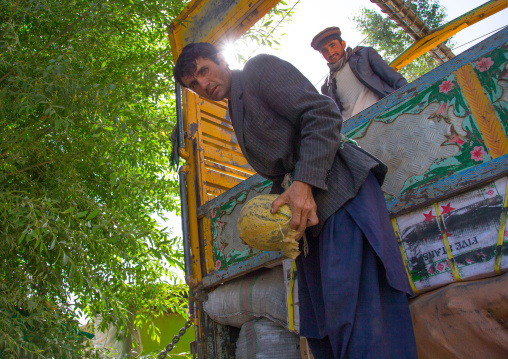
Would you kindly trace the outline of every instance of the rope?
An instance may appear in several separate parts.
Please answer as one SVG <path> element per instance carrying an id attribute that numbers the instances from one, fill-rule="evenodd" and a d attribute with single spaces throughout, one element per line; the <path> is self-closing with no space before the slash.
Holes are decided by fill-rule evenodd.
<path id="1" fill-rule="evenodd" d="M 489 35 L 505 28 L 508 27 L 508 24 L 497 29 L 485 34 L 467 42 L 461 45 L 457 46 L 456 46 L 451 50 L 454 50 L 461 47 L 466 45 L 477 40 Z"/>

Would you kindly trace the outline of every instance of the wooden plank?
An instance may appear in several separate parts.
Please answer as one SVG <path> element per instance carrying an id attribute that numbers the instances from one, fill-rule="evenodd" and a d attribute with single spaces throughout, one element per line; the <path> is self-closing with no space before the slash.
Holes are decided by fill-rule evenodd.
<path id="1" fill-rule="evenodd" d="M 208 196 L 212 197 L 214 197 L 210 199 L 214 199 L 222 194 L 226 192 L 226 190 L 217 188 L 213 186 L 205 185 L 205 186 L 207 193 Z"/>
<path id="2" fill-rule="evenodd" d="M 209 168 L 218 172 L 219 172 L 230 175 L 243 179 L 244 181 L 256 173 L 253 171 L 240 171 L 236 169 L 231 168 L 224 165 L 208 161 L 205 161 L 205 168 Z"/>
<path id="3" fill-rule="evenodd" d="M 200 102 L 199 103 L 202 112 L 205 112 L 216 115 L 223 119 L 226 119 L 226 115 L 228 108 L 228 102 L 226 99 L 221 101 L 214 101 L 207 99 L 203 97 L 199 97 Z"/>
<path id="4" fill-rule="evenodd" d="M 227 143 L 230 143 L 236 145 L 238 144 L 236 137 L 232 129 L 227 129 L 221 126 L 217 126 L 215 123 L 211 123 L 202 119 L 202 131 L 205 136 L 209 136 Z"/>
<path id="5" fill-rule="evenodd" d="M 212 137 L 206 137 L 204 136 L 202 140 L 203 146 L 207 146 L 218 149 L 222 151 L 228 151 L 236 153 L 243 156 L 243 155 L 239 146 L 234 144 L 223 141 L 218 140 Z"/>
<path id="6" fill-rule="evenodd" d="M 244 157 L 240 154 L 230 151 L 220 150 L 210 146 L 204 147 L 204 159 L 214 162 L 227 164 L 228 166 L 242 170 L 250 170 L 251 168 Z"/>
<path id="7" fill-rule="evenodd" d="M 233 133 L 234 133 L 234 130 L 230 122 L 226 121 L 215 116 L 210 116 L 212 115 L 205 113 L 200 114 L 202 115 L 201 120 L 204 122 L 208 122 L 212 124 L 212 125 L 219 126 Z"/>
<path id="8" fill-rule="evenodd" d="M 228 190 L 237 185 L 243 181 L 243 179 L 226 174 L 214 171 L 207 168 L 205 171 L 205 181 L 206 185 L 215 187 L 220 189 L 224 189 Z"/>
<path id="9" fill-rule="evenodd" d="M 443 42 L 458 32 L 465 28 L 498 12 L 503 10 L 508 7 L 508 0 L 492 0 L 455 19 L 435 30 L 430 34 L 419 40 L 401 54 L 390 64 L 394 69 L 399 70 L 403 67 L 435 46 Z"/>
<path id="10" fill-rule="evenodd" d="M 202 283 L 205 288 L 226 280 L 233 279 L 248 272 L 250 272 L 256 269 L 280 262 L 285 258 L 281 251 L 263 251 L 258 255 L 248 259 L 248 260 L 235 264 L 227 268 L 227 270 L 221 270 L 213 274 L 204 277 Z"/>
<path id="11" fill-rule="evenodd" d="M 508 140 L 505 135 L 503 128 L 498 118 L 492 105 L 487 97 L 480 81 L 471 65 L 466 65 L 455 72 L 457 80 L 469 105 L 484 140 L 487 146 L 489 153 L 492 158 L 496 158 L 508 153 Z"/>
<path id="12" fill-rule="evenodd" d="M 508 173 L 508 154 L 490 161 L 464 170 L 447 177 L 445 177 L 438 181 L 406 192 L 400 196 L 397 196 L 387 202 L 387 207 L 391 216 L 399 215 L 427 205 L 461 193 L 462 192 L 473 189 L 488 181 L 504 176 Z M 200 212 L 201 208 L 197 210 Z"/>
<path id="13" fill-rule="evenodd" d="M 363 111 L 351 118 L 343 124 L 342 132 L 346 134 L 359 126 L 384 113 L 387 109 L 399 104 L 403 101 L 415 96 L 422 90 L 432 85 L 437 81 L 454 72 L 464 66 L 476 60 L 484 54 L 494 50 L 503 43 L 508 42 L 508 28 L 505 28 L 476 45 L 449 61 L 400 89 L 390 95 L 385 97 L 372 106 Z"/>
<path id="14" fill-rule="evenodd" d="M 225 202 L 229 198 L 236 196 L 241 192 L 246 190 L 255 185 L 264 181 L 264 178 L 259 175 L 260 174 L 256 174 L 244 181 L 239 185 L 235 187 L 228 191 L 224 196 L 218 197 L 198 208 L 198 216 L 202 216 L 207 214 L 212 208 L 220 206 L 222 202 Z"/>

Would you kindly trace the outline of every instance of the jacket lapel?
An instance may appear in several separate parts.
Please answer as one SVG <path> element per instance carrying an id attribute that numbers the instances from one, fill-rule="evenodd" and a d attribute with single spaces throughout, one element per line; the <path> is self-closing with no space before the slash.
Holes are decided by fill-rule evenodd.
<path id="1" fill-rule="evenodd" d="M 231 109 L 230 115 L 236 138 L 244 156 L 250 163 L 245 147 L 244 134 L 244 109 L 243 94 L 243 90 L 241 82 L 241 71 L 237 70 L 233 70 L 232 80 L 231 85 L 231 99 L 230 103 Z"/>

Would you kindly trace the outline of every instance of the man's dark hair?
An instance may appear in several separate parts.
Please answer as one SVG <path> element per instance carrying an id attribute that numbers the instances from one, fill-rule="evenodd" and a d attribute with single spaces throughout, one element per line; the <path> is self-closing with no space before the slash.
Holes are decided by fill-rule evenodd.
<path id="1" fill-rule="evenodd" d="M 173 70 L 173 74 L 176 80 L 181 86 L 185 87 L 182 81 L 182 78 L 188 76 L 193 76 L 197 70 L 196 61 L 199 58 L 206 58 L 211 60 L 217 64 L 219 64 L 219 60 L 217 56 L 219 52 L 215 46 L 209 43 L 202 42 L 198 43 L 192 43 L 185 46 L 177 60 L 176 64 Z"/>
<path id="2" fill-rule="evenodd" d="M 325 45 L 331 41 L 336 40 L 338 40 L 341 45 L 342 45 L 342 41 L 341 37 L 337 34 L 333 34 L 326 37 L 322 40 L 319 43 L 319 49 L 320 49 Z"/>

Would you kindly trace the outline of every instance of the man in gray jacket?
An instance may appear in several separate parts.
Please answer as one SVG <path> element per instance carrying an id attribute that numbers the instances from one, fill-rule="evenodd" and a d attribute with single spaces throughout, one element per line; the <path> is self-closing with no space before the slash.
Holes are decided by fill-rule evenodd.
<path id="1" fill-rule="evenodd" d="M 319 33 L 313 38 L 311 45 L 315 50 L 319 51 L 328 63 L 330 72 L 321 89 L 322 93 L 332 98 L 341 110 L 344 121 L 372 105 L 382 98 L 408 83 L 403 76 L 390 67 L 372 47 L 357 47 L 353 49 L 346 47 L 346 43 L 341 37 L 341 30 L 337 27 L 329 27 Z"/>
<path id="2" fill-rule="evenodd" d="M 300 255 L 296 261 L 298 274 L 300 313 L 300 335 L 307 337 L 315 358 L 377 358 L 416 358 L 416 350 L 406 294 L 411 291 L 380 187 L 387 168 L 367 152 L 343 140 L 340 133 L 342 122 L 341 112 L 331 99 L 318 93 L 314 87 L 294 66 L 274 56 L 258 55 L 247 62 L 242 71 L 231 71 L 222 56 L 212 44 L 194 43 L 186 46 L 180 55 L 174 69 L 175 78 L 180 84 L 201 96 L 216 101 L 228 98 L 229 112 L 238 142 L 247 161 L 260 175 L 273 181 L 272 192 L 281 194 L 272 204 L 272 212 L 276 212 L 281 205 L 288 204 L 292 212 L 291 228 L 307 236 L 308 255 Z M 281 187 L 282 180 L 291 176 L 291 185 L 284 192 Z"/>

